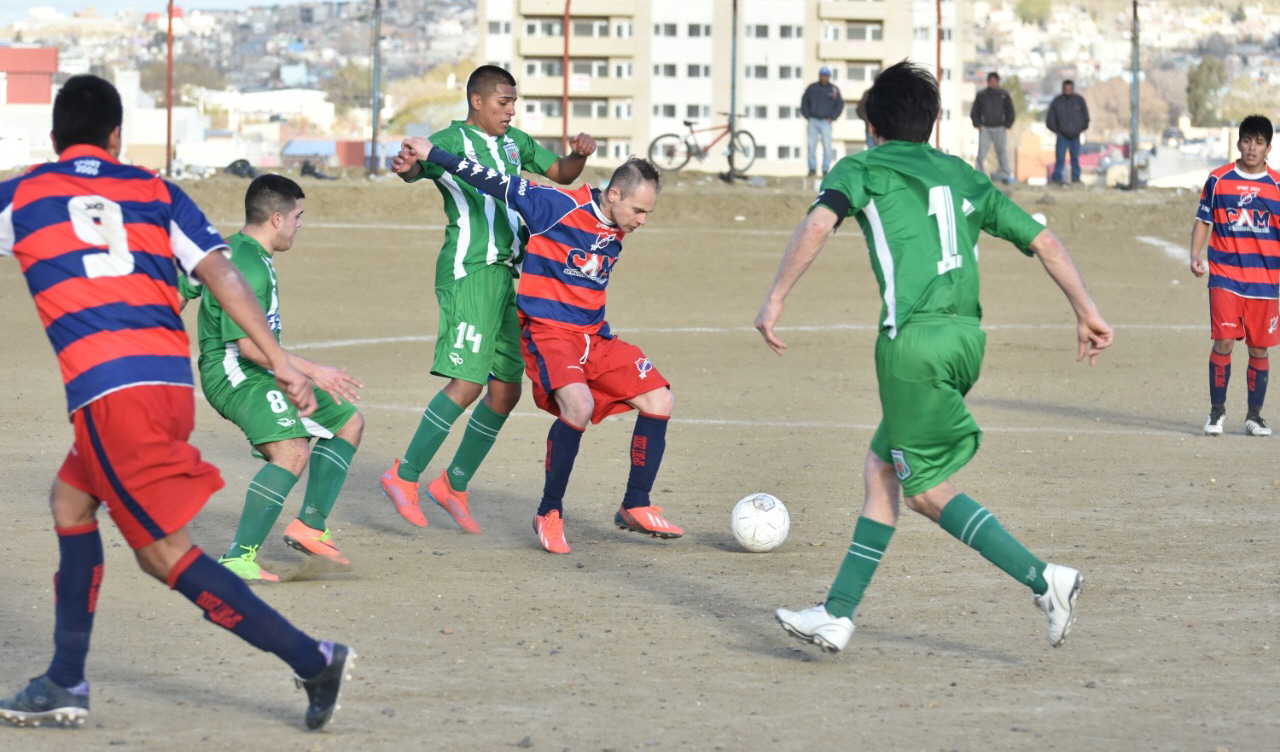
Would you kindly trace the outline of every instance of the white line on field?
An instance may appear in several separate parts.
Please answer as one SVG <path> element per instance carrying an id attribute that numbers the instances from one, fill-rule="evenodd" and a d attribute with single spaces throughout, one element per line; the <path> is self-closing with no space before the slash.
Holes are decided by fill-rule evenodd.
<path id="1" fill-rule="evenodd" d="M 403 336 L 329 340 L 287 345 L 292 350 L 318 349 L 361 346 L 408 342 L 433 342 L 438 338 L 434 335 L 407 335 Z M 645 327 L 614 329 L 614 333 L 627 336 L 633 333 L 652 334 L 666 333 L 677 334 L 702 334 L 755 333 L 754 327 L 748 326 L 732 327 Z M 820 325 L 786 326 L 776 328 L 779 333 L 801 332 L 874 331 L 876 324 L 824 324 Z M 1042 323 L 984 324 L 982 329 L 990 331 L 1070 330 L 1072 324 L 1065 322 L 1056 324 Z M 1204 329 L 1203 324 L 1122 324 L 1114 327 L 1119 331 L 1130 330 L 1153 331 L 1183 331 Z"/>
<path id="2" fill-rule="evenodd" d="M 1135 237 L 1140 241 L 1156 247 L 1162 250 L 1169 256 L 1178 260 L 1185 260 L 1189 259 L 1187 247 L 1164 239 L 1145 235 Z"/>
<path id="3" fill-rule="evenodd" d="M 673 416 L 670 421 L 679 424 L 699 426 L 780 429 L 859 430 L 873 431 L 877 428 L 876 424 L 834 421 L 796 421 L 761 419 L 685 418 Z M 982 430 L 986 433 L 1017 434 L 1102 435 L 1184 436 L 1194 432 L 1191 427 L 1185 431 L 1161 429 L 1141 429 L 1037 426 L 1033 427 L 1004 427 L 983 425 Z M 424 407 L 401 404 L 385 404 L 360 402 L 361 409 L 403 412 L 421 412 Z M 550 421 L 549 414 L 541 412 L 513 411 L 509 417 L 524 419 L 533 418 Z M 606 421 L 627 420 L 626 414 L 605 419 Z"/>

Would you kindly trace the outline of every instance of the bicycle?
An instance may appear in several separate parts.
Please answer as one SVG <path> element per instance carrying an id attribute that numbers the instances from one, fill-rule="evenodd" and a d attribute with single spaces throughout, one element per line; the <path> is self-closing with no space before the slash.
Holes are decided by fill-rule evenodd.
<path id="1" fill-rule="evenodd" d="M 703 161 L 716 144 L 730 134 L 730 123 L 702 128 L 693 128 L 697 121 L 683 120 L 683 124 L 689 129 L 686 135 L 671 133 L 658 136 L 649 145 L 648 154 L 650 161 L 663 170 L 676 171 L 681 169 L 693 158 Z M 738 129 L 733 131 L 725 151 L 732 175 L 742 177 L 756 160 L 756 144 L 753 135 L 745 130 Z M 699 141 L 698 134 L 706 134 L 719 132 L 704 148 Z"/>

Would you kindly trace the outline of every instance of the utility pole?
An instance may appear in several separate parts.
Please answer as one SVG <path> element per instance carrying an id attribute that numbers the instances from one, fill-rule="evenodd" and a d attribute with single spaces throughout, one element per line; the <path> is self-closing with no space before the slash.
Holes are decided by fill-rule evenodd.
<path id="1" fill-rule="evenodd" d="M 373 37 L 372 38 L 372 112 L 371 116 L 372 126 L 371 154 L 369 168 L 369 175 L 377 175 L 379 171 L 379 128 L 381 109 L 380 76 L 380 45 L 382 10 L 382 0 L 375 0 Z"/>
<path id="2" fill-rule="evenodd" d="M 166 87 L 165 95 L 166 109 L 166 135 L 165 174 L 168 178 L 173 178 L 172 165 L 173 146 L 172 125 L 173 115 L 172 111 L 173 103 L 173 49 L 174 45 L 173 28 L 173 19 L 174 9 L 173 0 L 169 0 L 168 5 L 167 36 Z"/>
<path id="3" fill-rule="evenodd" d="M 1129 189 L 1134 191 L 1138 186 L 1137 164 L 1139 109 L 1139 29 L 1138 0 L 1132 0 L 1132 26 L 1131 38 L 1132 61 L 1130 142 L 1129 157 L 1130 164 Z"/>

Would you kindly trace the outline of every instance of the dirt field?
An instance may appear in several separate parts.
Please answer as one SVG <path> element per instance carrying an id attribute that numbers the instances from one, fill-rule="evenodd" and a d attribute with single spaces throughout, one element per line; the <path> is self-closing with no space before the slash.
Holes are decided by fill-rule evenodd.
<path id="1" fill-rule="evenodd" d="M 1244 437 L 1244 352 L 1237 350 L 1225 437 L 1206 438 L 1207 294 L 1183 260 L 1196 196 L 1186 192 L 1014 189 L 1015 200 L 1047 217 L 1072 250 L 1118 339 L 1094 370 L 1074 362 L 1072 318 L 1064 299 L 1038 265 L 1005 243 L 983 240 L 988 360 L 970 403 L 986 433 L 982 452 L 956 480 L 1040 556 L 1080 568 L 1088 579 L 1076 629 L 1064 648 L 1050 649 L 1029 592 L 923 518 L 907 513 L 856 618 L 858 630 L 846 652 L 830 657 L 784 636 L 771 611 L 820 601 L 839 563 L 861 501 L 861 461 L 879 414 L 871 359 L 878 300 L 857 227 L 847 224 L 795 293 L 783 322 L 792 350 L 778 359 L 750 327 L 788 236 L 814 194 L 798 180 L 734 186 L 685 175 L 667 187 L 650 225 L 631 238 L 610 292 L 609 320 L 621 335 L 642 346 L 673 384 L 678 401 L 655 499 L 689 534 L 665 543 L 618 531 L 610 523 L 625 481 L 630 415 L 589 428 L 566 501 L 570 556 L 544 554 L 529 527 L 540 494 L 547 416 L 523 401 L 470 489 L 483 536 L 466 536 L 432 505 L 426 531 L 407 526 L 377 489 L 376 478 L 403 449 L 439 379 L 427 375 L 436 316 L 431 280 L 442 216 L 434 189 L 389 180 L 309 182 L 306 223 L 296 248 L 280 258 L 286 343 L 321 361 L 346 365 L 365 382 L 366 435 L 331 524 L 353 567 L 337 572 L 311 566 L 277 537 L 302 495 L 297 489 L 261 559 L 290 580 L 257 591 L 313 634 L 350 642 L 361 655 L 336 720 L 324 734 L 301 731 L 304 698 L 285 667 L 202 620 L 195 608 L 138 572 L 118 533 L 104 524 L 108 563 L 91 656 L 92 714 L 78 733 L 0 728 L 3 749 L 532 750 L 1265 750 L 1280 738 L 1280 592 L 1277 439 Z M 4 318 L 0 452 L 6 514 L 0 520 L 0 691 L 8 694 L 48 665 L 56 548 L 43 498 L 70 439 L 54 362 L 15 262 L 0 262 L 0 315 Z M 228 544 L 248 480 L 258 468 L 237 430 L 201 403 L 194 443 L 222 469 L 228 484 L 193 525 L 197 540 L 216 555 Z M 788 502 L 792 537 L 770 555 L 739 553 L 727 529 L 728 511 L 740 497 L 764 489 Z M 243 181 L 222 177 L 188 187 L 222 230 L 238 229 Z M 439 453 L 432 473 L 453 454 L 458 431 Z M 1275 386 L 1268 415 L 1280 423 Z"/>

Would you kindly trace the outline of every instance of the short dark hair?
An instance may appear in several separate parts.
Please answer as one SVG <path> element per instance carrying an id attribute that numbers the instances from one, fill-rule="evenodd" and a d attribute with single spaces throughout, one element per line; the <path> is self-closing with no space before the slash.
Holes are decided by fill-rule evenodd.
<path id="1" fill-rule="evenodd" d="M 250 184 L 245 195 L 245 209 L 246 225 L 260 225 L 270 220 L 271 216 L 277 212 L 288 214 L 305 195 L 301 187 L 290 178 L 276 174 L 264 174 L 254 179 Z"/>
<path id="2" fill-rule="evenodd" d="M 641 183 L 651 183 L 656 193 L 661 189 L 659 172 L 655 165 L 647 159 L 633 156 L 614 170 L 607 186 L 618 189 L 620 197 L 629 196 Z"/>
<path id="3" fill-rule="evenodd" d="M 988 73 L 987 80 L 989 82 L 994 79 L 997 83 L 1000 79 L 1000 76 L 998 72 L 993 71 Z"/>
<path id="4" fill-rule="evenodd" d="M 920 143 L 926 142 L 932 132 L 940 111 L 940 99 L 937 83 L 932 74 L 921 66 L 905 59 L 881 72 L 868 90 L 864 98 L 867 119 L 882 140 L 899 140 Z"/>
<path id="5" fill-rule="evenodd" d="M 499 85 L 516 86 L 516 80 L 508 71 L 500 67 L 492 65 L 484 65 L 479 67 L 469 76 L 466 86 L 466 93 L 469 104 L 472 94 L 480 94 L 482 97 L 496 90 Z"/>
<path id="6" fill-rule="evenodd" d="M 1074 81 L 1070 79 L 1067 79 L 1062 82 L 1062 87 L 1071 86 L 1074 88 Z"/>
<path id="7" fill-rule="evenodd" d="M 1272 122 L 1265 116 L 1256 114 L 1245 117 L 1241 122 L 1238 131 L 1238 140 L 1243 140 L 1249 137 L 1262 136 L 1267 145 L 1271 145 L 1274 132 Z"/>
<path id="8" fill-rule="evenodd" d="M 94 75 L 83 74 L 70 77 L 58 91 L 54 101 L 52 117 L 52 134 L 56 149 L 59 153 L 69 147 L 80 144 L 92 145 L 105 149 L 112 132 L 122 124 L 123 109 L 119 93 L 111 83 Z"/>

